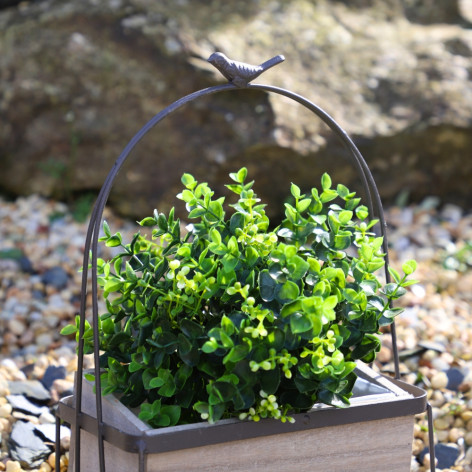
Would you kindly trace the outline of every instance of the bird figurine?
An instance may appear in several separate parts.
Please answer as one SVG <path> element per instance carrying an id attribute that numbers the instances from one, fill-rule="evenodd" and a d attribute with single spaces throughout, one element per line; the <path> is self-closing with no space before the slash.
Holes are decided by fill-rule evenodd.
<path id="1" fill-rule="evenodd" d="M 246 87 L 253 80 L 270 68 L 284 61 L 285 59 L 283 55 L 278 55 L 259 65 L 253 65 L 241 62 L 231 60 L 224 54 L 220 52 L 215 52 L 209 57 L 208 62 L 218 69 L 226 79 L 237 87 L 242 88 Z"/>

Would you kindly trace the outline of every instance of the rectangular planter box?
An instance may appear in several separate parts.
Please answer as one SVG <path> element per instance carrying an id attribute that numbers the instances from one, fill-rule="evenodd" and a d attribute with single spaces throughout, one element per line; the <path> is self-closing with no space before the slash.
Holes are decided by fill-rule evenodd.
<path id="1" fill-rule="evenodd" d="M 285 472 L 290 471 L 305 472 L 377 472 L 382 469 L 391 472 L 407 472 L 410 468 L 414 415 L 426 410 L 426 395 L 423 390 L 396 380 L 386 378 L 360 363 L 356 371 L 359 376 L 349 408 L 339 409 L 317 404 L 309 412 L 294 415 L 295 423 L 289 424 L 270 419 L 257 422 L 230 420 L 223 420 L 213 425 L 202 423 L 157 429 L 152 429 L 125 407 L 112 395 L 103 398 L 104 445 L 106 472 L 209 472 L 229 471 L 234 472 Z M 95 398 L 91 383 L 84 380 L 82 404 L 80 457 L 82 471 L 98 471 L 98 443 L 96 435 Z M 70 423 L 74 432 L 75 416 L 73 396 L 63 399 L 59 405 L 59 417 Z M 69 472 L 75 472 L 73 463 L 75 438 L 72 434 Z"/>

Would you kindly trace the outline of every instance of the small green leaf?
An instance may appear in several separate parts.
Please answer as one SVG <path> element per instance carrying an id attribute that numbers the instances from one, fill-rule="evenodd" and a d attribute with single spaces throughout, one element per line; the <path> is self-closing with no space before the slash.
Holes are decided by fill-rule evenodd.
<path id="1" fill-rule="evenodd" d="M 337 198 L 338 194 L 336 191 L 336 190 L 327 189 L 320 195 L 320 199 L 322 203 L 326 203 L 330 202 L 336 198 Z"/>
<path id="2" fill-rule="evenodd" d="M 376 260 L 368 263 L 367 266 L 367 270 L 369 273 L 373 273 L 384 266 L 385 263 L 383 259 L 379 260 Z"/>
<path id="3" fill-rule="evenodd" d="M 106 220 L 104 220 L 103 223 L 103 227 L 104 233 L 108 239 L 111 235 L 111 231 L 109 226 Z"/>
<path id="4" fill-rule="evenodd" d="M 161 414 L 164 415 L 169 418 L 169 421 L 168 426 L 173 426 L 177 424 L 180 418 L 181 412 L 181 407 L 178 405 L 163 405 L 161 408 Z"/>
<path id="5" fill-rule="evenodd" d="M 310 198 L 306 198 L 299 201 L 296 205 L 296 209 L 301 213 L 302 213 L 308 209 L 312 201 Z"/>
<path id="6" fill-rule="evenodd" d="M 215 223 L 224 219 L 224 212 L 223 208 L 222 203 L 224 200 L 224 198 L 214 201 L 212 201 L 209 205 L 209 211 L 206 216 L 207 220 L 210 222 Z"/>
<path id="7" fill-rule="evenodd" d="M 242 184 L 246 178 L 248 172 L 246 167 L 242 167 L 237 173 L 237 182 L 241 183 Z"/>
<path id="8" fill-rule="evenodd" d="M 354 210 L 359 204 L 361 200 L 360 198 L 352 198 L 346 202 L 345 207 L 348 210 Z"/>
<path id="9" fill-rule="evenodd" d="M 193 190 L 197 184 L 196 180 L 194 178 L 191 174 L 185 173 L 184 173 L 181 178 L 181 182 L 184 184 L 187 189 Z"/>
<path id="10" fill-rule="evenodd" d="M 395 282 L 400 283 L 401 277 L 399 273 L 393 267 L 389 266 L 388 269 L 389 272 L 395 281 Z"/>
<path id="11" fill-rule="evenodd" d="M 324 191 L 328 190 L 331 188 L 332 182 L 331 177 L 326 173 L 324 173 L 321 180 L 322 187 Z"/>
<path id="12" fill-rule="evenodd" d="M 341 251 L 347 249 L 351 244 L 351 234 L 346 232 L 340 231 L 339 233 L 335 235 L 334 240 L 334 248 Z"/>
<path id="13" fill-rule="evenodd" d="M 303 300 L 298 299 L 292 302 L 288 303 L 284 305 L 281 311 L 281 315 L 282 317 L 286 317 L 292 314 L 292 313 L 304 311 L 306 312 L 309 311 L 305 308 L 310 304 L 306 302 L 306 298 L 301 299 Z M 307 305 L 306 306 L 303 304 L 307 303 Z"/>
<path id="14" fill-rule="evenodd" d="M 221 341 L 224 347 L 227 348 L 231 348 L 235 345 L 234 344 L 230 336 L 229 336 L 223 331 L 221 331 L 220 334 Z"/>
<path id="15" fill-rule="evenodd" d="M 178 195 L 177 196 L 178 198 L 184 201 L 190 205 L 194 205 L 196 203 L 196 199 L 192 191 L 188 190 L 189 189 L 185 189 Z"/>
<path id="16" fill-rule="evenodd" d="M 235 332 L 235 326 L 233 322 L 230 318 L 225 315 L 224 314 L 221 320 L 221 326 L 226 334 L 230 336 Z"/>
<path id="17" fill-rule="evenodd" d="M 136 281 L 138 278 L 135 273 L 135 272 L 128 261 L 126 261 L 125 268 L 125 270 L 126 278 L 131 281 Z"/>
<path id="18" fill-rule="evenodd" d="M 338 184 L 337 187 L 337 192 L 340 197 L 344 199 L 345 198 L 350 194 L 350 193 L 347 187 L 341 184 Z"/>
<path id="19" fill-rule="evenodd" d="M 410 280 L 409 280 L 402 282 L 402 286 L 405 287 L 407 287 L 418 283 L 421 281 L 412 279 Z"/>
<path id="20" fill-rule="evenodd" d="M 121 235 L 120 233 L 116 233 L 115 235 L 109 237 L 105 243 L 107 247 L 116 247 L 121 245 L 122 239 Z"/>
<path id="21" fill-rule="evenodd" d="M 203 344 L 202 349 L 203 352 L 208 354 L 213 352 L 217 350 L 218 348 L 218 344 L 216 340 L 217 339 L 211 338 Z"/>
<path id="22" fill-rule="evenodd" d="M 246 344 L 239 344 L 233 347 L 232 347 L 228 354 L 224 357 L 223 362 L 223 364 L 226 364 L 227 362 L 231 362 L 235 363 L 240 361 L 244 359 L 249 355 L 250 349 L 248 345 Z"/>
<path id="23" fill-rule="evenodd" d="M 140 224 L 138 225 L 147 227 L 148 226 L 153 226 L 157 224 L 157 222 L 155 218 L 151 217 L 147 217 L 137 223 Z"/>
<path id="24" fill-rule="evenodd" d="M 239 262 L 239 259 L 230 254 L 225 254 L 222 260 L 223 270 L 228 273 L 232 272 L 237 266 Z"/>
<path id="25" fill-rule="evenodd" d="M 288 259 L 287 263 L 287 267 L 291 277 L 295 280 L 298 280 L 305 276 L 310 267 L 309 263 L 299 256 L 295 255 Z"/>
<path id="26" fill-rule="evenodd" d="M 404 308 L 398 307 L 394 308 L 393 308 L 386 310 L 383 314 L 383 316 L 390 319 L 395 317 L 404 312 Z"/>
<path id="27" fill-rule="evenodd" d="M 291 186 L 291 193 L 296 199 L 300 198 L 301 194 L 301 190 L 300 189 L 296 184 L 292 183 Z"/>
<path id="28" fill-rule="evenodd" d="M 207 210 L 203 208 L 198 207 L 190 211 L 190 212 L 188 215 L 189 218 L 197 218 L 201 217 L 206 214 Z"/>
<path id="29" fill-rule="evenodd" d="M 408 275 L 412 274 L 416 269 L 417 268 L 417 264 L 415 260 L 408 260 L 402 265 L 402 269 L 405 274 Z"/>
<path id="30" fill-rule="evenodd" d="M 222 241 L 221 235 L 217 229 L 216 228 L 212 228 L 210 231 L 210 237 L 213 242 L 218 245 L 220 245 Z"/>
<path id="31" fill-rule="evenodd" d="M 233 184 L 226 184 L 225 187 L 232 191 L 234 193 L 238 195 L 240 195 L 242 191 L 242 189 L 241 185 Z"/>
<path id="32" fill-rule="evenodd" d="M 366 206 L 362 205 L 358 207 L 355 209 L 356 215 L 360 220 L 363 220 L 367 218 L 369 214 L 368 208 Z"/>
<path id="33" fill-rule="evenodd" d="M 323 309 L 326 310 L 330 309 L 334 309 L 338 303 L 338 299 L 336 295 L 332 295 L 325 299 L 323 303 Z"/>
<path id="34" fill-rule="evenodd" d="M 74 325 L 70 324 L 66 326 L 60 331 L 61 336 L 62 335 L 66 335 L 65 336 L 69 335 L 74 334 L 78 331 L 77 327 Z"/>
<path id="35" fill-rule="evenodd" d="M 117 291 L 122 287 L 123 283 L 123 282 L 117 279 L 111 279 L 107 281 L 104 287 L 104 291 L 107 292 L 113 292 Z"/>
<path id="36" fill-rule="evenodd" d="M 132 373 L 140 370 L 143 368 L 142 364 L 137 362 L 134 360 L 129 364 L 128 369 L 130 373 Z"/>
<path id="37" fill-rule="evenodd" d="M 338 218 L 341 223 L 341 224 L 346 225 L 351 221 L 353 214 L 353 212 L 352 211 L 344 210 L 339 213 Z"/>
<path id="38" fill-rule="evenodd" d="M 298 286 L 294 282 L 290 281 L 287 281 L 283 284 L 277 286 L 277 298 L 281 303 L 285 303 L 289 301 L 295 300 L 299 295 L 300 291 Z"/>

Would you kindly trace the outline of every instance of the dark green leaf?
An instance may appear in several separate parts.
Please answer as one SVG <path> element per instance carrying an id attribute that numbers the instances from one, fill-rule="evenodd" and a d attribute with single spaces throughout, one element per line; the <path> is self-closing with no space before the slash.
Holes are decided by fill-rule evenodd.
<path id="1" fill-rule="evenodd" d="M 163 405 L 161 408 L 161 414 L 166 416 L 170 419 L 169 420 L 168 426 L 173 426 L 177 424 L 180 418 L 181 412 L 181 407 L 178 405 Z"/>
<path id="2" fill-rule="evenodd" d="M 293 313 L 290 317 L 290 323 L 291 329 L 294 334 L 297 334 L 305 332 L 311 329 L 313 325 L 310 318 L 306 315 L 299 313 Z"/>
<path id="3" fill-rule="evenodd" d="M 246 344 L 245 343 L 243 344 L 239 344 L 232 347 L 228 354 L 225 356 L 223 360 L 223 364 L 226 364 L 227 362 L 231 362 L 235 363 L 247 357 L 250 351 L 250 347 Z"/>
<path id="4" fill-rule="evenodd" d="M 267 269 L 260 272 L 258 281 L 259 285 L 259 289 L 261 297 L 264 301 L 269 302 L 275 298 L 275 294 L 277 286 L 276 282 L 273 279 L 270 275 Z"/>
<path id="5" fill-rule="evenodd" d="M 200 337 L 203 336 L 204 332 L 204 328 L 202 326 L 195 322 L 186 318 L 184 318 L 180 323 L 180 327 L 182 331 L 187 337 L 191 339 L 195 339 Z"/>
<path id="6" fill-rule="evenodd" d="M 278 369 L 267 371 L 262 371 L 260 374 L 260 379 L 261 387 L 264 392 L 268 394 L 275 394 L 280 384 L 280 370 Z"/>
<path id="7" fill-rule="evenodd" d="M 193 347 L 191 342 L 183 333 L 179 333 L 178 338 L 178 342 L 179 354 L 180 356 L 188 354 L 192 349 L 192 347 Z"/>

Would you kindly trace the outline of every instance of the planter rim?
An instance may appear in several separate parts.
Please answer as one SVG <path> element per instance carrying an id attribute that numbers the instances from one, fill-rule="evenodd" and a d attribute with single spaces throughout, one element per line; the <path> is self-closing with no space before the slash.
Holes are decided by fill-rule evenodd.
<path id="1" fill-rule="evenodd" d="M 386 377 L 359 363 L 356 372 L 360 377 L 390 390 L 387 394 L 373 395 L 370 402 L 367 396 L 358 401 L 353 401 L 348 408 L 337 408 L 316 404 L 309 412 L 294 414 L 295 423 L 285 423 L 272 419 L 265 419 L 258 422 L 229 419 L 221 420 L 214 424 L 203 422 L 156 429 L 145 429 L 138 433 L 121 429 L 107 423 L 103 423 L 104 440 L 125 451 L 133 453 L 160 453 L 221 443 L 252 438 L 367 421 L 414 415 L 425 411 L 427 403 L 426 393 L 423 389 L 396 379 Z M 76 411 L 74 404 L 74 395 L 61 399 L 58 406 L 58 417 L 71 424 L 75 423 Z M 97 436 L 97 418 L 82 411 L 79 416 L 80 428 Z M 117 403 L 118 407 L 128 410 L 123 404 Z"/>

